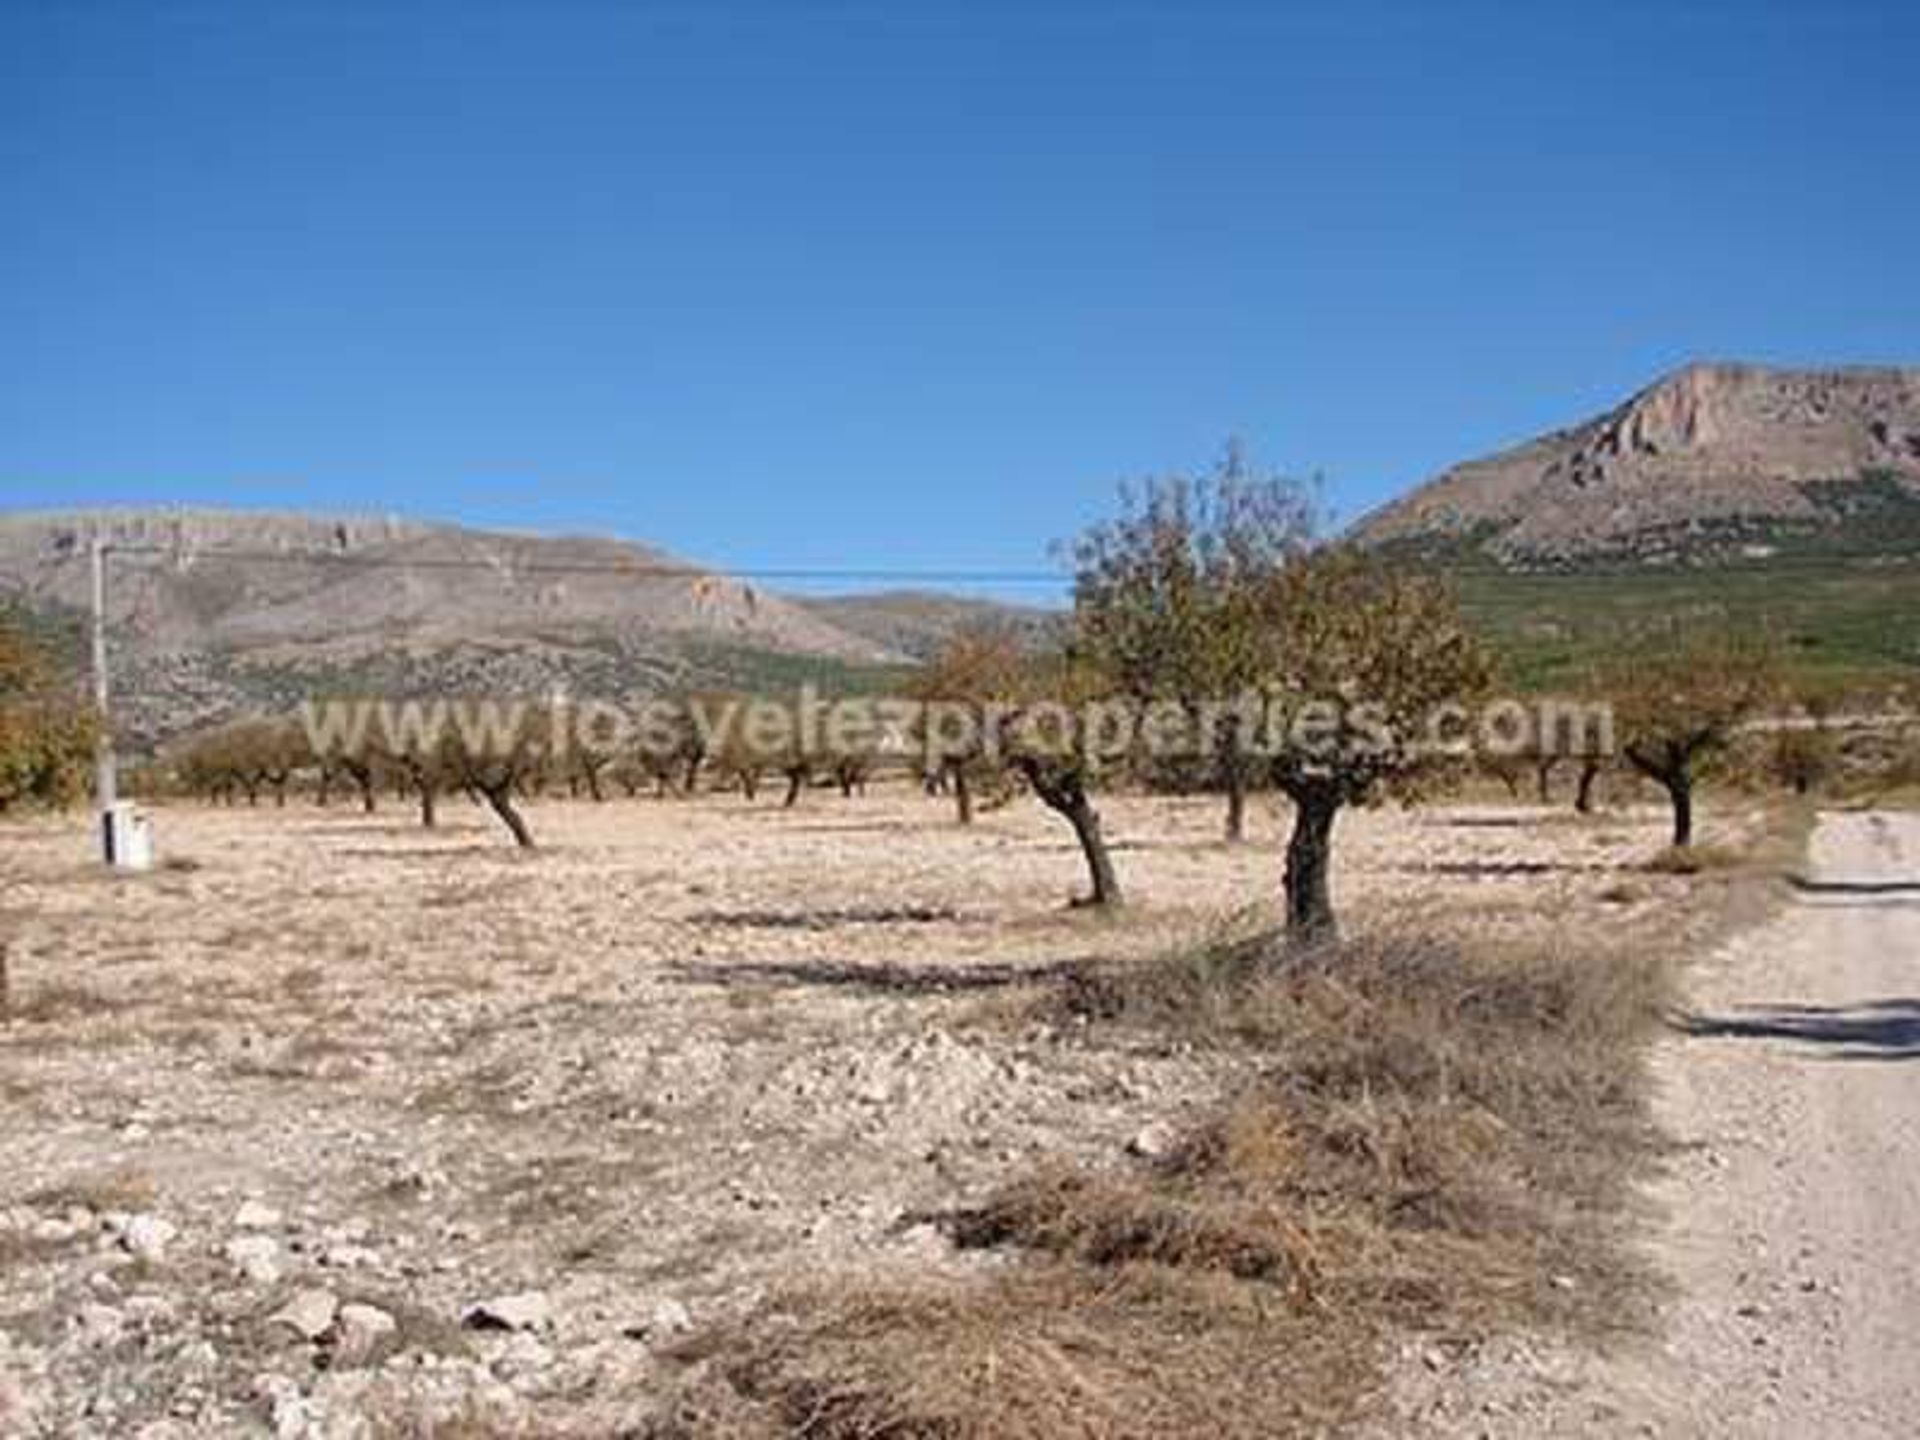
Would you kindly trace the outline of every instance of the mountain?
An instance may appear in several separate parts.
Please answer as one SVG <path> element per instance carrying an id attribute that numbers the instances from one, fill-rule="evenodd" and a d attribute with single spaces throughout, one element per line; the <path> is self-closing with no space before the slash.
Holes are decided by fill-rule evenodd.
<path id="1" fill-rule="evenodd" d="M 119 715 L 136 741 L 252 709 L 281 708 L 319 690 L 569 692 L 608 698 L 690 684 L 732 684 L 811 673 L 827 680 L 906 661 L 899 651 L 761 587 L 702 569 L 654 548 L 615 539 L 508 534 L 391 518 L 169 509 L 0 514 L 0 598 L 70 624 L 90 605 L 90 546 L 96 537 L 110 542 L 108 604 Z"/>
<path id="2" fill-rule="evenodd" d="M 1912 552 L 1920 549 L 1920 369 L 1860 368 L 1793 370 L 1741 364 L 1701 363 L 1659 380 L 1604 415 L 1451 469 L 1359 522 L 1352 533 L 1363 542 L 1490 559 L 1512 568 L 1623 561 L 1660 563 L 1759 556 L 1801 549 Z"/>
<path id="3" fill-rule="evenodd" d="M 1038 647 L 1063 638 L 1068 613 L 1060 609 L 1006 603 L 928 591 L 898 590 L 865 594 L 801 599 L 798 603 L 815 616 L 889 651 L 926 660 L 947 640 L 961 631 L 982 629 L 1010 633 L 1023 642 Z"/>

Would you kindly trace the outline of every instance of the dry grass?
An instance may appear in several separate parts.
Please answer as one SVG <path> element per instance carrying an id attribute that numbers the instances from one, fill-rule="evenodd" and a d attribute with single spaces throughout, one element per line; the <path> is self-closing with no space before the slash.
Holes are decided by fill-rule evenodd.
<path id="1" fill-rule="evenodd" d="M 27 1206 L 46 1211 L 61 1211 L 72 1208 L 86 1209 L 97 1213 L 138 1211 L 152 1204 L 158 1192 L 153 1177 L 142 1171 L 124 1167 L 94 1175 L 78 1177 L 36 1189 L 25 1196 Z"/>
<path id="2" fill-rule="evenodd" d="M 1261 939 L 1220 945 L 1155 964 L 1081 972 L 1044 992 L 1042 1014 L 1101 1042 L 1229 1047 L 1247 1052 L 1251 1080 L 1163 1154 L 1123 1170 L 1056 1169 L 1027 1177 L 942 1222 L 961 1248 L 1009 1251 L 1026 1259 L 988 1281 L 782 1300 L 735 1331 L 706 1337 L 685 1358 L 700 1361 L 662 1435 L 1021 1437 L 1309 1434 L 1348 1413 L 1363 1395 L 1387 1326 L 1456 1331 L 1522 1320 L 1601 1328 L 1631 1324 L 1645 1279 L 1622 1255 L 1618 1218 L 1626 1188 L 1654 1147 L 1641 1087 L 1643 1048 L 1668 998 L 1661 966 L 1645 958 L 1535 950 L 1478 951 L 1408 939 L 1285 953 Z"/>

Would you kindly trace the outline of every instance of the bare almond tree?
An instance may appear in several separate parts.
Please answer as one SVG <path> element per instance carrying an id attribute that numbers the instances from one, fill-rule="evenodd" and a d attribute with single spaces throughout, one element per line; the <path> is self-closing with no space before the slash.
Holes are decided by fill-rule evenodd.
<path id="1" fill-rule="evenodd" d="M 1259 612 L 1246 598 L 1311 543 L 1319 515 L 1312 484 L 1255 470 L 1239 441 L 1229 441 L 1218 464 L 1197 479 L 1175 476 L 1122 488 L 1118 516 L 1086 531 L 1073 544 L 1076 651 L 1105 675 L 1115 692 L 1137 702 L 1172 699 L 1198 717 L 1209 703 L 1234 700 L 1259 684 L 1263 649 L 1257 628 Z M 1226 838 L 1233 843 L 1244 839 L 1247 792 L 1259 772 L 1240 741 L 1244 730 L 1227 709 L 1215 708 L 1211 741 L 1213 780 L 1227 796 Z"/>
<path id="2" fill-rule="evenodd" d="M 1632 650 L 1602 668 L 1602 685 L 1615 707 L 1615 723 L 1626 761 L 1665 791 L 1672 810 L 1672 843 L 1675 848 L 1689 847 L 1694 837 L 1694 795 L 1701 767 L 1726 749 L 1741 723 L 1760 711 L 1777 695 L 1779 667 L 1775 649 L 1766 637 L 1721 628 L 1687 631 L 1672 627 L 1636 636 Z"/>

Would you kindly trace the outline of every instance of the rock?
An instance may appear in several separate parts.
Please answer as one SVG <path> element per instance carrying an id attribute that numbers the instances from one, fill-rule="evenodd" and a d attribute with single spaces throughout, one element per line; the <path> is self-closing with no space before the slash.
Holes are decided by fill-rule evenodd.
<path id="1" fill-rule="evenodd" d="M 289 1329 L 307 1341 L 317 1341 L 332 1327 L 339 1310 L 337 1298 L 329 1291 L 317 1288 L 308 1288 L 300 1291 L 268 1320 L 268 1324 Z"/>
<path id="2" fill-rule="evenodd" d="M 1173 1153 L 1178 1143 L 1178 1137 L 1168 1125 L 1153 1123 L 1144 1127 L 1127 1142 L 1127 1151 L 1146 1160 L 1156 1161 L 1165 1159 Z"/>
<path id="3" fill-rule="evenodd" d="M 529 1291 L 497 1297 L 471 1305 L 462 1313 L 462 1324 L 468 1329 L 520 1331 L 548 1328 L 552 1322 L 550 1301 L 544 1293 Z"/>
<path id="4" fill-rule="evenodd" d="M 250 1198 L 240 1206 L 231 1222 L 235 1228 L 250 1230 L 261 1230 L 279 1228 L 284 1221 L 281 1212 Z"/>
<path id="5" fill-rule="evenodd" d="M 336 1321 L 339 1352 L 343 1358 L 358 1360 L 368 1357 L 381 1340 L 397 1332 L 397 1322 L 391 1314 L 375 1306 L 362 1303 L 349 1303 L 340 1308 Z"/>
<path id="6" fill-rule="evenodd" d="M 268 1235 L 251 1234 L 233 1238 L 224 1248 L 224 1256 L 237 1272 L 252 1284 L 266 1286 L 277 1283 L 281 1275 L 278 1242 Z"/>
<path id="7" fill-rule="evenodd" d="M 109 1348 L 118 1343 L 125 1331 L 125 1317 L 119 1309 L 103 1304 L 91 1303 L 82 1307 L 75 1319 L 75 1327 L 83 1344 L 89 1348 Z"/>
<path id="8" fill-rule="evenodd" d="M 684 1333 L 692 1327 L 692 1318 L 685 1305 L 670 1297 L 663 1297 L 653 1302 L 640 1316 L 623 1327 L 621 1333 L 628 1338 L 656 1342 L 672 1336 Z"/>
<path id="9" fill-rule="evenodd" d="M 380 1258 L 377 1252 L 362 1245 L 343 1243 L 326 1245 L 317 1256 L 320 1265 L 338 1269 L 375 1268 L 379 1265 Z"/>
<path id="10" fill-rule="evenodd" d="M 178 1233 L 177 1227 L 167 1220 L 148 1214 L 136 1214 L 127 1218 L 120 1231 L 119 1240 L 123 1249 L 138 1260 L 150 1263 L 159 1263 L 163 1259 L 166 1248 Z"/>
<path id="11" fill-rule="evenodd" d="M 126 1299 L 124 1309 L 129 1320 L 150 1331 L 160 1329 L 172 1324 L 177 1316 L 174 1303 L 162 1295 L 154 1294 L 139 1294 Z"/>
<path id="12" fill-rule="evenodd" d="M 525 1381 L 547 1370 L 554 1362 L 554 1353 L 531 1333 L 515 1333 L 492 1363 L 492 1373 L 500 1379 L 511 1382 Z"/>
<path id="13" fill-rule="evenodd" d="M 57 1245 L 66 1243 L 85 1233 L 91 1226 L 77 1228 L 64 1220 L 50 1217 L 35 1221 L 28 1231 L 30 1238 L 40 1244 Z"/>

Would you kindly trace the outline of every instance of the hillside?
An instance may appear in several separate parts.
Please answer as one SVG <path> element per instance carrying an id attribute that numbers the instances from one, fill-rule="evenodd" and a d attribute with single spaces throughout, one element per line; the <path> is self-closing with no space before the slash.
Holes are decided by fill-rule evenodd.
<path id="1" fill-rule="evenodd" d="M 1354 533 L 1363 541 L 1488 560 L 1510 569 L 1612 562 L 1662 564 L 1807 553 L 1920 552 L 1920 369 L 1788 370 L 1737 364 L 1694 364 L 1651 385 L 1610 412 L 1482 459 L 1462 463 L 1358 523 Z"/>
<path id="2" fill-rule="evenodd" d="M 986 629 L 1011 633 L 1027 643 L 1042 644 L 1061 636 L 1068 612 L 1034 605 L 1018 605 L 929 591 L 897 590 L 867 594 L 800 599 L 799 604 L 811 613 L 886 650 L 923 660 L 952 636 L 964 630 Z"/>
<path id="3" fill-rule="evenodd" d="M 317 690 L 452 688 L 525 692 L 565 687 L 577 693 L 612 696 L 682 684 L 737 683 L 804 673 L 833 683 L 902 661 L 898 653 L 760 587 L 701 569 L 653 548 L 613 539 L 505 534 L 397 519 L 197 510 L 126 510 L 0 515 L 0 596 L 56 623 L 70 621 L 89 604 L 89 544 L 98 535 L 115 544 L 108 601 L 123 719 L 134 737 L 147 738 L 247 709 L 288 704 Z"/>

